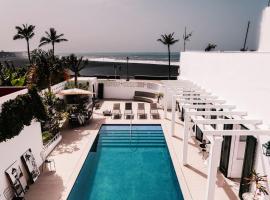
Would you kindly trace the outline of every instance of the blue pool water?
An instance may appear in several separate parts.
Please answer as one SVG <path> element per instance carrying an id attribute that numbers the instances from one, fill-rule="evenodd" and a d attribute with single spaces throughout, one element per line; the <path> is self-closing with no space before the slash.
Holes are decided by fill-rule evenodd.
<path id="1" fill-rule="evenodd" d="M 77 179 L 67 200 L 183 200 L 182 194 L 171 160 L 161 126 L 159 125 L 133 125 L 131 135 L 130 134 L 130 126 L 126 125 L 103 125 L 100 130 L 97 142 L 91 150 L 88 155 Z"/>

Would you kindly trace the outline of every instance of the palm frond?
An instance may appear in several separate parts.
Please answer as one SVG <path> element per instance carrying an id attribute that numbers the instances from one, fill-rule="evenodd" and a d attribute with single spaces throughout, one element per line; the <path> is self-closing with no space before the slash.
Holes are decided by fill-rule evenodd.
<path id="1" fill-rule="evenodd" d="M 19 34 L 15 34 L 17 35 L 14 35 L 13 40 L 22 39 L 23 39 L 25 38 L 21 35 Z"/>
<path id="2" fill-rule="evenodd" d="M 57 39 L 60 38 L 64 36 L 64 34 L 58 34 L 60 35 L 55 35 L 56 40 Z"/>
<path id="3" fill-rule="evenodd" d="M 156 41 L 163 43 L 165 45 L 172 45 L 179 41 L 178 39 L 174 39 L 174 31 L 173 33 L 161 35 L 161 38 Z"/>
<path id="4" fill-rule="evenodd" d="M 36 34 L 34 32 L 30 33 L 29 38 L 29 39 L 34 38 L 32 37 Z"/>
<path id="5" fill-rule="evenodd" d="M 67 41 L 69 40 L 62 38 L 64 39 L 58 39 L 53 42 L 58 43 L 65 41 Z"/>
<path id="6" fill-rule="evenodd" d="M 40 42 L 40 46 L 42 46 L 46 44 L 52 43 L 53 46 L 55 44 L 53 43 L 58 43 L 66 41 L 68 41 L 68 40 L 64 38 L 60 38 L 64 36 L 64 34 L 61 34 L 57 35 L 57 33 L 55 29 L 54 28 L 50 28 L 49 31 L 45 31 L 46 36 L 41 38 Z"/>

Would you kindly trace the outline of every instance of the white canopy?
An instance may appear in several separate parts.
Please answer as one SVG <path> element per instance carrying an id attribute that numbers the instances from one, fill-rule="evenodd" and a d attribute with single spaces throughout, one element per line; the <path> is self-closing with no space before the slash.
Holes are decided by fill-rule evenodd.
<path id="1" fill-rule="evenodd" d="M 58 94 L 63 95 L 92 95 L 95 93 L 85 90 L 76 88 L 72 88 L 72 89 L 61 90 Z"/>

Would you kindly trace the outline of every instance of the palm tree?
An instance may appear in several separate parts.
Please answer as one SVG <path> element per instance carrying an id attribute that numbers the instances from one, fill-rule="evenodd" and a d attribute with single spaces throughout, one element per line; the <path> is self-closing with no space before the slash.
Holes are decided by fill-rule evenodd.
<path id="1" fill-rule="evenodd" d="M 205 49 L 206 52 L 214 50 L 217 46 L 217 45 L 212 43 L 208 43 L 207 47 Z"/>
<path id="2" fill-rule="evenodd" d="M 77 80 L 79 75 L 80 75 L 79 73 L 82 69 L 86 67 L 88 63 L 88 60 L 83 60 L 83 57 L 79 58 L 79 59 L 73 54 L 71 54 L 71 55 L 67 57 L 63 57 L 63 60 L 64 62 L 71 71 L 74 72 L 74 76 L 75 82 L 74 80 L 75 86 L 77 89 L 78 87 L 78 82 Z"/>
<path id="3" fill-rule="evenodd" d="M 44 45 L 49 44 L 51 43 L 52 45 L 52 53 L 54 57 L 55 46 L 55 43 L 59 43 L 61 42 L 68 41 L 67 39 L 63 38 L 61 38 L 65 35 L 63 34 L 59 34 L 59 36 L 54 28 L 50 28 L 49 32 L 46 31 L 45 34 L 46 34 L 45 38 L 44 35 L 40 40 L 39 48 L 40 47 Z"/>
<path id="4" fill-rule="evenodd" d="M 16 31 L 17 29 L 17 33 L 18 34 L 14 35 L 13 40 L 21 39 L 25 39 L 27 43 L 27 49 L 29 62 L 31 63 L 30 49 L 29 44 L 29 40 L 35 35 L 34 31 L 35 27 L 34 25 L 23 24 L 22 27 L 18 26 L 15 27 Z"/>
<path id="5" fill-rule="evenodd" d="M 43 88 L 44 86 L 48 88 L 49 93 L 51 93 L 51 86 L 53 82 L 54 84 L 53 78 L 56 76 L 62 76 L 65 70 L 64 71 L 63 63 L 58 57 L 54 57 L 54 56 L 51 49 L 47 52 L 40 49 L 37 49 L 32 52 L 32 56 L 33 64 L 28 71 L 27 79 L 29 84 L 36 84 L 39 89 Z"/>
<path id="6" fill-rule="evenodd" d="M 191 35 L 192 37 L 192 32 L 191 32 L 187 34 L 187 31 L 185 26 L 185 31 L 183 36 L 184 44 L 184 52 L 186 49 L 186 42 L 190 41 Z"/>
<path id="7" fill-rule="evenodd" d="M 179 41 L 178 39 L 174 39 L 174 33 L 169 33 L 171 34 L 166 35 L 168 34 L 161 35 L 161 38 L 156 41 L 158 41 L 162 43 L 167 46 L 168 50 L 168 56 L 169 66 L 169 70 L 168 79 L 170 79 L 171 75 L 171 55 L 170 46 L 174 44 Z"/>

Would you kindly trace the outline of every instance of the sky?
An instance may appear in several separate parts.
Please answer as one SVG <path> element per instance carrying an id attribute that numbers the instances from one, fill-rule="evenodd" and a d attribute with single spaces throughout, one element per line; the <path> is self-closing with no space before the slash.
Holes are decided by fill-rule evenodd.
<path id="1" fill-rule="evenodd" d="M 156 41 L 162 34 L 175 32 L 175 38 L 181 40 L 171 48 L 177 52 L 183 50 L 183 33 L 186 25 L 188 32 L 192 31 L 192 36 L 191 40 L 187 45 L 187 50 L 202 50 L 206 47 L 208 43 L 216 43 L 218 50 L 239 50 L 243 45 L 247 23 L 250 19 L 251 25 L 248 40 L 248 47 L 252 49 L 256 48 L 256 41 L 261 13 L 263 9 L 267 4 L 267 0 L 22 0 L 0 0 L 1 9 L 0 16 L 0 50 L 9 51 L 25 51 L 26 46 L 25 41 L 13 41 L 13 35 L 16 33 L 15 26 L 25 23 L 36 25 L 36 34 L 30 44 L 31 49 L 37 48 L 40 39 L 50 27 L 54 27 L 59 33 L 64 33 L 69 42 L 56 45 L 56 52 L 150 52 L 158 52 L 167 51 L 166 47 Z"/>

